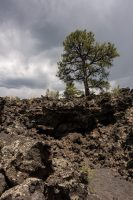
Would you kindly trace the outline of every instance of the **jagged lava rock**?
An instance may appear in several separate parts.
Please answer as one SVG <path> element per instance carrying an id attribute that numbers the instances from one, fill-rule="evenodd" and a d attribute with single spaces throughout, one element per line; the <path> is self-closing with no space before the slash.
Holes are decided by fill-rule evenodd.
<path id="1" fill-rule="evenodd" d="M 2 199 L 32 199 L 61 200 L 66 199 L 75 200 L 79 199 L 86 200 L 92 199 L 93 200 L 108 199 L 119 197 L 123 200 L 127 199 L 132 199 L 132 192 L 124 192 L 128 190 L 133 191 L 133 186 L 132 182 L 133 178 L 133 108 L 133 91 L 129 89 L 122 89 L 119 97 L 113 97 L 109 94 L 96 95 L 92 98 L 61 99 L 57 100 L 53 99 L 43 98 L 24 99 L 20 100 L 15 98 L 0 98 L 0 110 L 1 114 L 0 119 L 0 193 Z M 118 196 L 114 190 L 114 183 L 119 192 Z M 101 181 L 103 177 L 108 177 L 108 182 Z M 105 172 L 108 170 L 114 171 L 113 175 Z M 91 186 L 91 183 L 94 183 L 94 190 Z M 97 172 L 101 173 L 102 177 L 100 177 Z M 123 187 L 127 183 L 124 191 Z M 98 185 L 102 184 L 102 188 Z"/>

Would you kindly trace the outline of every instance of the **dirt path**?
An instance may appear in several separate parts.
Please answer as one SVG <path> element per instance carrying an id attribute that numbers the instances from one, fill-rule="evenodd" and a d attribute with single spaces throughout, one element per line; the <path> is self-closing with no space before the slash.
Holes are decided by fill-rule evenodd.
<path id="1" fill-rule="evenodd" d="M 91 193 L 95 193 L 103 200 L 133 200 L 133 184 L 124 180 L 121 179 L 117 177 L 114 177 L 114 174 L 112 170 L 104 168 L 105 169 L 98 169 L 94 171 L 93 175 L 95 176 L 91 177 L 90 186 L 89 185 Z"/>

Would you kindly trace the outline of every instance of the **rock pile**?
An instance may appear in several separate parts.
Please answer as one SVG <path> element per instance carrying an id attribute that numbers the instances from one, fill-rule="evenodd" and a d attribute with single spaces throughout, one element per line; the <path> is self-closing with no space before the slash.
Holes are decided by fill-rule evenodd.
<path id="1" fill-rule="evenodd" d="M 21 100 L 14 98 L 0 98 L 0 188 L 0 200 L 25 200 L 30 199 L 39 200 L 79 200 L 96 200 L 119 199 L 128 200 L 132 199 L 133 193 L 133 115 L 133 91 L 129 89 L 122 89 L 118 97 L 113 97 L 109 94 L 97 95 L 90 99 L 83 98 L 67 99 L 61 99 L 57 100 L 45 98 L 25 99 Z M 123 193 L 122 185 L 126 185 L 125 189 L 132 191 Z M 105 176 L 113 181 L 109 183 L 103 180 Z M 117 188 L 117 193 L 114 188 L 114 183 Z"/>

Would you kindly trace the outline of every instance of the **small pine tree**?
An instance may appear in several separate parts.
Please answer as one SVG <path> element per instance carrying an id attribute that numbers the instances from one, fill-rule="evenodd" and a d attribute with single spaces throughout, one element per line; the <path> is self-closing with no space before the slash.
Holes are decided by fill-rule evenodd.
<path id="1" fill-rule="evenodd" d="M 72 81 L 66 83 L 66 87 L 64 93 L 64 97 L 67 98 L 76 97 L 74 96 L 78 95 L 78 91 L 79 92 L 76 87 Z"/>

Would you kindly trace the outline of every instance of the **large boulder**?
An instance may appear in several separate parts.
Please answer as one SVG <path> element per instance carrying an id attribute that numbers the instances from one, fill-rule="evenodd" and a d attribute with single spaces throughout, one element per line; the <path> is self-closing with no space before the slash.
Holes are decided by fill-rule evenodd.
<path id="1" fill-rule="evenodd" d="M 46 181 L 46 186 L 47 184 L 46 191 L 48 195 L 48 199 L 56 199 L 60 200 L 64 199 L 69 200 L 81 199 L 84 200 L 88 199 L 88 196 L 89 192 L 87 186 L 88 188 L 88 181 L 87 174 L 85 173 L 80 169 L 79 169 L 72 163 L 66 158 L 66 159 L 61 156 L 62 157 L 55 158 L 54 157 L 52 161 L 54 169 L 54 173 L 50 175 Z"/>
<path id="2" fill-rule="evenodd" d="M 44 193 L 44 184 L 42 180 L 35 178 L 30 178 L 26 179 L 23 183 L 8 190 L 3 193 L 0 199 L 1 200 L 45 200 Z"/>
<path id="3" fill-rule="evenodd" d="M 40 178 L 44 180 L 49 174 L 51 171 L 50 149 L 48 145 L 43 142 L 26 137 L 20 137 L 13 141 L 9 144 L 5 144 L 1 149 L 1 161 L 3 169 L 5 172 L 6 176 L 7 176 L 11 186 L 18 185 L 16 184 L 21 184 L 26 178 L 31 177 L 35 177 Z"/>
<path id="4" fill-rule="evenodd" d="M 5 177 L 1 172 L 0 175 L 0 196 L 7 188 L 7 184 L 5 178 Z"/>

